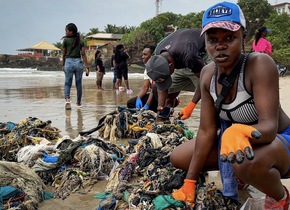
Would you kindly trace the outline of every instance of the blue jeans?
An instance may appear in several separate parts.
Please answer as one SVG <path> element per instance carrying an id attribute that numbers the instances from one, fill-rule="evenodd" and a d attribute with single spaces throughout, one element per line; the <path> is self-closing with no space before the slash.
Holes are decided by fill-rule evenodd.
<path id="1" fill-rule="evenodd" d="M 113 78 L 113 84 L 115 85 L 117 78 L 117 72 L 116 72 L 114 67 L 111 67 L 111 69 L 113 72 L 114 77 Z"/>
<path id="2" fill-rule="evenodd" d="M 84 66 L 82 61 L 81 58 L 66 58 L 65 60 L 65 64 L 64 68 L 65 76 L 64 95 L 65 99 L 70 98 L 70 92 L 72 84 L 73 78 L 74 75 L 75 77 L 75 84 L 77 92 L 77 103 L 81 104 L 82 92 L 82 78 L 84 70 Z"/>

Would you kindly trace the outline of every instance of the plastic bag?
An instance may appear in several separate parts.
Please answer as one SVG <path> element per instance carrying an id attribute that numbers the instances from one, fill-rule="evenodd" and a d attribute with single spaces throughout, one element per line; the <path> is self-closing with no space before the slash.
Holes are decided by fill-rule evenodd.
<path id="1" fill-rule="evenodd" d="M 244 204 L 240 209 L 241 210 L 265 210 L 265 198 L 248 198 Z M 272 204 L 276 203 L 278 202 L 269 197 L 267 197 L 267 204 L 271 205 Z M 271 210 L 283 210 L 283 207 L 279 206 L 281 207 L 271 208 Z"/>

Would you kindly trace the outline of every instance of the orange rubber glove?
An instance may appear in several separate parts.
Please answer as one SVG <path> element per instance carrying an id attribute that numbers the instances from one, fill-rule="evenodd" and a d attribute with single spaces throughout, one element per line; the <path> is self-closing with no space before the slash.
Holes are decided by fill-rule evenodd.
<path id="1" fill-rule="evenodd" d="M 172 197 L 176 200 L 192 203 L 190 204 L 193 204 L 195 200 L 196 181 L 196 180 L 185 179 L 184 182 L 183 186 L 178 190 L 176 190 L 172 193 Z"/>
<path id="2" fill-rule="evenodd" d="M 191 115 L 196 105 L 195 103 L 191 101 L 187 106 L 186 106 L 179 112 L 179 116 L 182 117 L 179 119 L 183 120 L 188 119 Z"/>
<path id="3" fill-rule="evenodd" d="M 221 145 L 220 155 L 220 159 L 225 162 L 226 161 L 228 161 L 232 163 L 236 162 L 241 164 L 244 160 L 244 156 L 246 155 L 246 157 L 250 160 L 254 159 L 254 154 L 251 145 L 249 141 L 250 138 L 254 138 L 257 139 L 261 138 L 261 133 L 257 130 L 254 127 L 242 124 L 233 124 L 233 125 L 226 129 L 222 136 Z"/>

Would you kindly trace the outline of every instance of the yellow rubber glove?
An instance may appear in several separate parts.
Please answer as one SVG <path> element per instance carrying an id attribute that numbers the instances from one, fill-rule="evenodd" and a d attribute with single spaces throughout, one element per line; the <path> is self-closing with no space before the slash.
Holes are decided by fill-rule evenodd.
<path id="1" fill-rule="evenodd" d="M 194 204 L 195 199 L 196 181 L 196 180 L 185 179 L 184 182 L 183 186 L 178 190 L 176 190 L 172 193 L 172 197 L 176 200 L 187 202 Z"/>
<path id="2" fill-rule="evenodd" d="M 186 106 L 179 112 L 179 116 L 182 117 L 179 119 L 183 120 L 188 119 L 191 115 L 196 105 L 195 103 L 191 101 L 187 106 Z"/>
<path id="3" fill-rule="evenodd" d="M 249 138 L 253 138 L 257 139 L 261 138 L 261 133 L 257 130 L 254 127 L 242 124 L 233 124 L 233 125 L 226 129 L 222 136 L 220 155 L 221 160 L 225 162 L 226 161 L 228 161 L 232 163 L 236 162 L 241 164 L 244 160 L 244 156 L 246 155 L 246 157 L 250 160 L 254 159 L 254 154 L 251 145 L 249 141 Z"/>

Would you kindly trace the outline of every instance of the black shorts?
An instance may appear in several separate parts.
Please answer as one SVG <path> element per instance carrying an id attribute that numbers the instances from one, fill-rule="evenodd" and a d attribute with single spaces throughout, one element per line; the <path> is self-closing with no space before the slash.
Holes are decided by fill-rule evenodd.
<path id="1" fill-rule="evenodd" d="M 118 79 L 122 79 L 123 76 L 124 80 L 128 80 L 128 69 L 127 65 L 119 65 L 121 66 L 117 66 L 116 70 L 117 76 Z"/>

